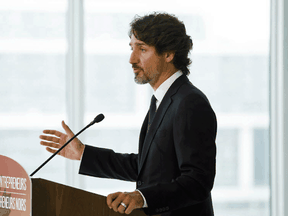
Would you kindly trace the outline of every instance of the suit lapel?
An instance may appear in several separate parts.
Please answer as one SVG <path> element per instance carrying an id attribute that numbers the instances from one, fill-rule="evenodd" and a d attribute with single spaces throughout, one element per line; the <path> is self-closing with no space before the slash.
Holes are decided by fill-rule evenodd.
<path id="1" fill-rule="evenodd" d="M 148 114 L 147 114 L 142 126 L 140 135 L 139 146 L 139 163 L 138 174 L 139 174 L 142 168 L 150 148 L 151 144 L 158 129 L 161 123 L 163 118 L 172 102 L 172 96 L 176 93 L 178 89 L 185 81 L 189 81 L 185 74 L 183 75 L 177 79 L 171 86 L 165 95 L 159 107 L 158 108 L 153 121 L 147 134 L 146 134 L 148 122 Z"/>

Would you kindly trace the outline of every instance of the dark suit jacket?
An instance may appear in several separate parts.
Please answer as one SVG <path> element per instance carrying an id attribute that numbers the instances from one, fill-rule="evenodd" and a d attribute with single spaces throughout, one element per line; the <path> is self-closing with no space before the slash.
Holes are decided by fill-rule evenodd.
<path id="1" fill-rule="evenodd" d="M 79 173 L 92 176 L 119 179 L 137 182 L 137 188 L 143 193 L 149 207 L 144 209 L 146 214 L 177 215 L 210 216 L 214 215 L 213 210 L 210 191 L 212 190 L 215 174 L 215 165 L 216 149 L 215 142 L 217 126 L 216 117 L 206 97 L 201 91 L 191 84 L 186 76 L 182 75 L 171 86 L 164 97 L 157 111 L 151 126 L 147 134 L 148 114 L 145 119 L 141 129 L 138 154 L 124 154 L 116 153 L 112 150 L 93 147 L 87 145 L 84 152 Z"/>

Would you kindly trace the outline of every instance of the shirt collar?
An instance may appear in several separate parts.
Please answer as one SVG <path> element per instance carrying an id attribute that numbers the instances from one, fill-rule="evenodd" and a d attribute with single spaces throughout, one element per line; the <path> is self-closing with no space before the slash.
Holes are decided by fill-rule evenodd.
<path id="1" fill-rule="evenodd" d="M 156 96 L 157 101 L 156 106 L 157 104 L 157 108 L 158 108 L 167 91 L 177 78 L 178 78 L 183 74 L 181 70 L 179 70 L 173 74 L 158 87 L 154 93 L 155 98 Z"/>

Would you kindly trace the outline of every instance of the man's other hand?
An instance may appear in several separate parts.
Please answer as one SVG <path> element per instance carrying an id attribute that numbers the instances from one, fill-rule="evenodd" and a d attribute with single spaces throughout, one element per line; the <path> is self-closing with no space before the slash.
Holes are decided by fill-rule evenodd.
<path id="1" fill-rule="evenodd" d="M 113 211 L 121 213 L 130 214 L 134 209 L 141 208 L 142 208 L 144 204 L 144 201 L 141 195 L 138 191 L 127 193 L 129 192 L 120 192 L 109 194 L 107 197 L 107 204 L 109 208 L 115 210 Z"/>

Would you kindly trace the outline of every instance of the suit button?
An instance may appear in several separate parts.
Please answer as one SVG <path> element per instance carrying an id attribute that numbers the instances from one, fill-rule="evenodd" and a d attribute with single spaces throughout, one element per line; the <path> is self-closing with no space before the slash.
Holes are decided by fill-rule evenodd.
<path id="1" fill-rule="evenodd" d="M 139 185 L 137 186 L 139 186 L 143 185 L 142 184 L 141 180 L 140 182 L 139 180 L 137 184 Z"/>

